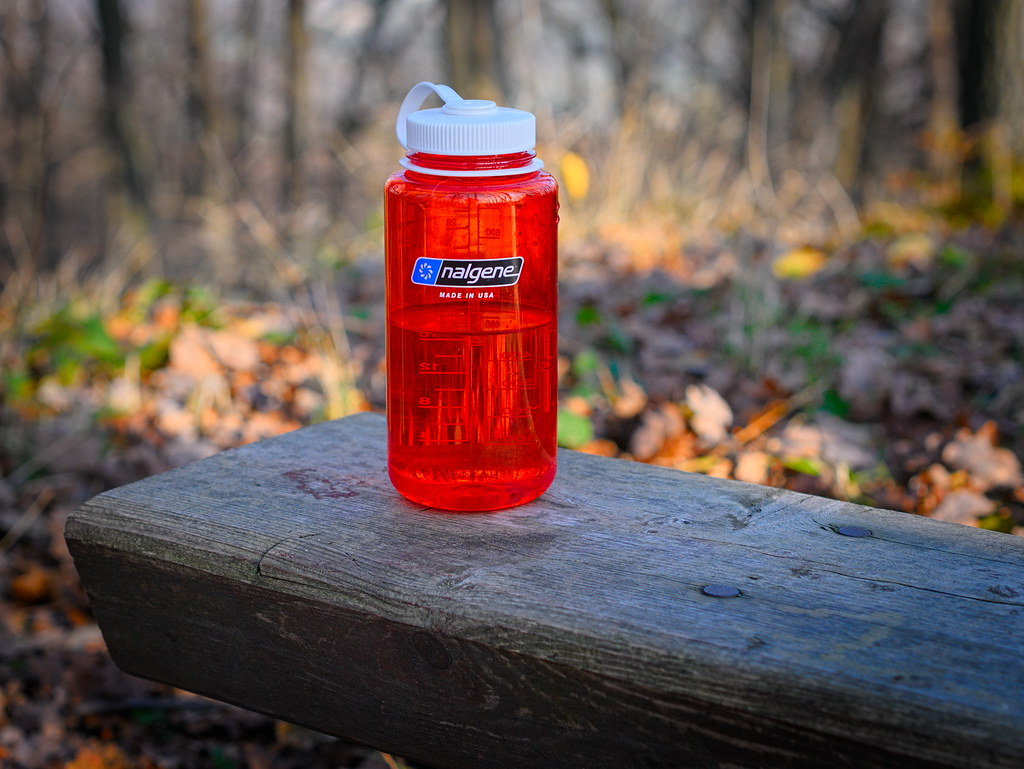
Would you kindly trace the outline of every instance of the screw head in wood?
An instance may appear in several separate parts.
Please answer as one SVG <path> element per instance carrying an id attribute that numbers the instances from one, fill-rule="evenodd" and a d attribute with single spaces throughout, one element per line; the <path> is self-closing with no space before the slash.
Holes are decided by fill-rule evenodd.
<path id="1" fill-rule="evenodd" d="M 740 595 L 740 590 L 733 586 L 718 584 L 711 584 L 703 587 L 702 592 L 708 596 L 717 597 L 735 597 Z"/>
<path id="2" fill-rule="evenodd" d="M 867 537 L 872 535 L 872 531 L 866 528 L 852 525 L 838 527 L 837 531 L 840 535 L 851 537 Z"/>

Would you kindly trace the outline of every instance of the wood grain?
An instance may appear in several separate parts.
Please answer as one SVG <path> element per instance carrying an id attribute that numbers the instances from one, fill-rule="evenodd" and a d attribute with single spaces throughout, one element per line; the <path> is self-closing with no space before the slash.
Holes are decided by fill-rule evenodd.
<path id="1" fill-rule="evenodd" d="M 383 417 L 365 413 L 238 449 L 101 495 L 84 505 L 68 522 L 67 538 L 114 658 L 124 669 L 442 767 L 1024 766 L 1024 539 L 773 489 L 562 451 L 558 479 L 543 499 L 517 509 L 485 514 L 450 514 L 415 506 L 396 495 L 385 476 Z M 709 597 L 707 584 L 738 588 L 736 597 Z M 867 528 L 870 537 L 843 536 L 846 525 Z"/>

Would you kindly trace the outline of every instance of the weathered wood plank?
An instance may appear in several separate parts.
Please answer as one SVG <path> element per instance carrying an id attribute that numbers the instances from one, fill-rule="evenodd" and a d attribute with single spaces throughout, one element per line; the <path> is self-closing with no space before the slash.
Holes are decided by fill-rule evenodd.
<path id="1" fill-rule="evenodd" d="M 116 662 L 131 671 L 444 767 L 586 766 L 1024 766 L 1024 539 L 788 492 L 563 451 L 557 482 L 541 500 L 513 510 L 477 515 L 439 513 L 404 502 L 391 488 L 385 476 L 383 418 L 363 414 L 248 446 L 96 497 L 69 520 L 67 538 Z M 737 597 L 714 598 L 701 591 L 709 583 L 739 588 Z M 837 533 L 845 525 L 868 528 L 871 536 L 853 537 Z"/>

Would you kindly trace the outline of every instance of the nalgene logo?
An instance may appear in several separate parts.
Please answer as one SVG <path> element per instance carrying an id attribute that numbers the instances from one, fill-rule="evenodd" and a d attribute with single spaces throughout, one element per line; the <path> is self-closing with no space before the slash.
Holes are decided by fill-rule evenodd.
<path id="1" fill-rule="evenodd" d="M 442 259 L 422 257 L 417 259 L 413 267 L 411 279 L 413 283 L 421 285 L 455 287 L 511 286 L 518 282 L 524 261 L 523 257 L 516 256 L 510 258 L 463 260 Z"/>

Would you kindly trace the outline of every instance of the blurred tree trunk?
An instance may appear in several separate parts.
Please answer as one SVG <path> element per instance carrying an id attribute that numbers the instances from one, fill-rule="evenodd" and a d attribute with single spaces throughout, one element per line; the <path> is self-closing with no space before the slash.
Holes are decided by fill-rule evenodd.
<path id="1" fill-rule="evenodd" d="M 232 113 L 234 146 L 231 153 L 235 155 L 244 149 L 249 142 L 252 118 L 251 109 L 251 96 L 256 87 L 254 75 L 255 63 L 258 55 L 257 36 L 260 5 L 259 0 L 244 0 L 239 9 L 238 27 L 240 31 L 242 48 L 240 68 L 232 101 Z"/>
<path id="2" fill-rule="evenodd" d="M 502 80 L 500 72 L 500 36 L 496 28 L 495 0 L 447 0 L 446 28 L 446 47 L 449 57 L 451 86 L 465 98 L 489 98 L 500 99 Z"/>
<path id="3" fill-rule="evenodd" d="M 749 68 L 750 75 L 746 156 L 747 167 L 757 192 L 771 194 L 773 185 L 768 157 L 768 123 L 773 40 L 774 34 L 774 0 L 750 0 L 748 13 L 750 21 Z"/>
<path id="4" fill-rule="evenodd" d="M 307 70 L 308 34 L 305 21 L 306 7 L 305 0 L 288 0 L 286 11 L 287 44 L 286 49 L 286 114 L 284 126 L 284 157 L 285 165 L 281 195 L 282 205 L 287 209 L 297 206 L 301 198 L 303 179 L 303 168 L 304 134 L 308 126 L 308 83 Z"/>
<path id="5" fill-rule="evenodd" d="M 928 169 L 934 180 L 949 192 L 950 186 L 955 184 L 955 177 L 961 165 L 957 147 L 960 138 L 959 107 L 960 99 L 957 60 L 957 46 L 954 31 L 954 17 L 953 0 L 931 0 L 930 29 L 931 69 L 933 91 L 930 103 L 928 126 Z"/>
<path id="6" fill-rule="evenodd" d="M 834 167 L 835 177 L 858 198 L 865 183 L 875 171 L 882 172 L 888 159 L 884 154 L 874 152 L 877 148 L 872 140 L 882 133 L 878 100 L 881 94 L 885 76 L 882 47 L 883 35 L 889 11 L 887 4 L 878 0 L 855 3 L 854 10 L 840 30 L 840 45 L 834 69 L 834 83 L 839 101 L 835 113 L 840 125 Z"/>
<path id="7" fill-rule="evenodd" d="M 205 0 L 186 0 L 188 75 L 186 98 L 186 119 L 190 148 L 186 155 L 183 171 L 184 191 L 187 196 L 205 196 L 209 194 L 209 177 L 210 159 L 217 134 L 217 116 L 216 103 L 212 81 L 207 28 L 207 14 Z"/>
<path id="8" fill-rule="evenodd" d="M 132 98 L 124 55 L 129 28 L 120 0 L 96 0 L 96 8 L 99 21 L 103 87 L 104 91 L 103 112 L 103 129 L 112 153 L 120 168 L 120 176 L 129 196 L 148 218 L 153 218 L 147 188 L 138 165 L 137 139 L 131 133 L 127 106 Z"/>
<path id="9" fill-rule="evenodd" d="M 13 263 L 17 261 L 14 248 L 4 225 L 7 218 L 7 213 L 11 205 L 11 194 L 13 186 L 13 174 L 10 165 L 12 158 L 17 157 L 11 149 L 13 138 L 0 136 L 0 259 Z M 4 47 L 4 59 L 0 61 L 0 82 L 4 83 L 4 87 L 0 90 L 0 114 L 11 116 L 17 115 L 11 107 L 11 96 L 13 75 L 12 54 Z M 0 9 L 0 39 L 11 39 L 10 31 L 13 27 L 13 16 L 9 8 Z"/>
<path id="10" fill-rule="evenodd" d="M 4 250 L 37 263 L 42 259 L 52 192 L 53 173 L 55 165 L 50 144 L 50 130 L 55 114 L 55 106 L 44 102 L 44 82 L 50 51 L 50 14 L 43 0 L 35 0 L 4 14 L 6 41 L 15 39 L 14 30 L 20 19 L 27 21 L 29 32 L 25 37 L 32 44 L 18 47 L 0 42 L 4 64 L 0 81 L 4 82 L 2 114 L 11 123 L 0 137 L 3 156 L 0 160 L 0 233 L 7 243 Z M 11 227 L 17 227 L 17 245 L 6 240 L 10 235 L 2 225 L 9 210 L 13 215 Z"/>
<path id="11" fill-rule="evenodd" d="M 994 79 L 997 72 L 998 38 L 996 31 L 997 18 L 1001 0 L 975 0 L 968 2 L 961 1 L 954 8 L 955 16 L 958 58 L 959 98 L 958 110 L 961 123 L 966 129 L 995 117 L 997 96 Z"/>
<path id="12" fill-rule="evenodd" d="M 33 4 L 35 15 L 32 25 L 36 44 L 36 55 L 29 70 L 28 85 L 32 93 L 33 108 L 31 112 L 36 134 L 34 140 L 36 147 L 35 157 L 30 160 L 38 171 L 38 180 L 33 203 L 34 208 L 30 241 L 30 248 L 34 259 L 37 263 L 43 259 L 53 188 L 54 173 L 56 166 L 51 145 L 53 125 L 55 121 L 56 105 L 43 102 L 44 80 L 50 52 L 50 14 L 43 0 L 36 0 Z"/>
<path id="13" fill-rule="evenodd" d="M 658 14 L 643 4 L 633 3 L 626 0 L 605 0 L 603 7 L 607 25 L 611 33 L 612 50 L 607 54 L 613 61 L 619 85 L 619 113 L 630 118 L 641 118 L 641 113 L 645 111 L 651 91 L 655 65 L 655 41 L 657 37 Z"/>
<path id="14" fill-rule="evenodd" d="M 349 140 L 367 124 L 371 113 L 363 107 L 363 94 L 367 79 L 366 74 L 381 65 L 381 55 L 380 34 L 390 6 L 390 0 L 374 0 L 372 7 L 372 17 L 360 42 L 357 54 L 354 58 L 354 73 L 351 86 L 347 95 L 340 105 L 338 124 L 338 130 L 342 136 Z"/>
<path id="15" fill-rule="evenodd" d="M 1002 211 L 1009 212 L 1016 205 L 1021 205 L 1021 193 L 1015 190 L 1015 176 L 1024 173 L 1024 3 L 1008 0 L 1002 0 L 991 14 L 994 25 L 994 53 L 989 81 L 992 92 L 991 99 L 995 119 L 989 136 L 989 165 L 993 173 L 993 199 Z"/>
<path id="16" fill-rule="evenodd" d="M 1000 121 L 1007 129 L 1008 148 L 1016 159 L 1024 161 L 1024 4 L 1018 0 L 1002 0 L 997 11 L 997 36 L 995 41 L 996 61 L 995 85 L 996 89 L 996 108 Z"/>
<path id="17" fill-rule="evenodd" d="M 959 90 L 959 113 L 962 124 L 972 138 L 983 139 L 983 154 L 970 157 L 968 161 L 975 177 L 984 168 L 990 172 L 991 190 L 975 190 L 981 194 L 991 193 L 994 202 L 1001 211 L 1008 212 L 1013 206 L 1013 170 L 1024 158 L 1024 31 L 1024 4 L 1015 0 L 977 0 L 968 3 L 962 0 L 956 7 Z"/>

